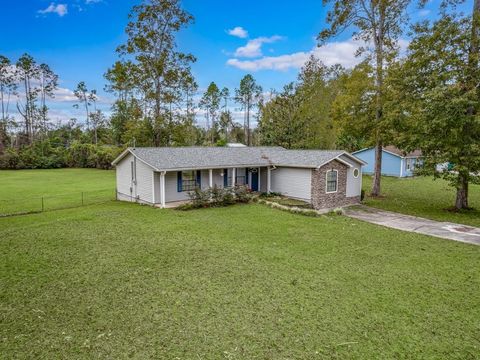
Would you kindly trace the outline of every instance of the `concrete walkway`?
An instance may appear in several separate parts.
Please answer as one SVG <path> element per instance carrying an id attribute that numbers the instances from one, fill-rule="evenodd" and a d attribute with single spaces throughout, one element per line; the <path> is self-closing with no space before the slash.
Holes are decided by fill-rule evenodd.
<path id="1" fill-rule="evenodd" d="M 346 216 L 371 223 L 405 231 L 418 233 L 451 240 L 478 245 L 480 245 L 480 228 L 477 228 L 465 225 L 446 222 L 442 222 L 391 212 L 364 206 L 347 207 L 343 210 Z"/>

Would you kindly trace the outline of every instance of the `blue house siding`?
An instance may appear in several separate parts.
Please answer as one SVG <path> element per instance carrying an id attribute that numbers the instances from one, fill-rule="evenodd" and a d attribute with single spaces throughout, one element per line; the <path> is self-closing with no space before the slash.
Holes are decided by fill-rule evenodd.
<path id="1" fill-rule="evenodd" d="M 400 177 L 401 175 L 402 159 L 388 152 L 383 151 L 382 158 L 382 173 L 383 175 Z M 362 150 L 353 154 L 368 164 L 363 167 L 363 173 L 369 174 L 373 174 L 374 170 L 375 158 L 375 148 Z M 405 172 L 403 172 L 402 176 L 406 176 Z"/>

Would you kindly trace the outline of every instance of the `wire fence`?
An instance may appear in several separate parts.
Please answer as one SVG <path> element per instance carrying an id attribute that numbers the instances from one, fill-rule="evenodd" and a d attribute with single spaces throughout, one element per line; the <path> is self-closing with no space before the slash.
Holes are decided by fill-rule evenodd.
<path id="1" fill-rule="evenodd" d="M 105 190 L 100 190 L 81 192 L 76 192 L 61 194 L 49 195 L 38 197 L 28 197 L 22 198 L 20 197 L 12 199 L 0 200 L 0 217 L 28 214 L 63 209 L 72 208 L 89 205 L 107 202 L 108 201 L 115 200 L 116 197 L 115 190 L 109 189 L 103 189 Z"/>

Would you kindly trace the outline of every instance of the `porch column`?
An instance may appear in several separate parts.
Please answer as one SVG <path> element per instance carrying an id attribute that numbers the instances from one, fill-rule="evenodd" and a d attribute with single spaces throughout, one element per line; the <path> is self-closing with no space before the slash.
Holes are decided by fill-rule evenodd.
<path id="1" fill-rule="evenodd" d="M 160 191 L 161 207 L 164 208 L 165 208 L 165 176 L 166 172 L 161 172 L 160 175 Z"/>
<path id="2" fill-rule="evenodd" d="M 267 167 L 267 193 L 270 193 L 271 191 L 271 168 L 269 167 Z"/>
<path id="3" fill-rule="evenodd" d="M 209 169 L 209 187 L 212 188 L 213 188 L 213 170 L 211 169 Z"/>
<path id="4" fill-rule="evenodd" d="M 232 168 L 232 187 L 234 187 L 236 183 L 236 168 Z"/>

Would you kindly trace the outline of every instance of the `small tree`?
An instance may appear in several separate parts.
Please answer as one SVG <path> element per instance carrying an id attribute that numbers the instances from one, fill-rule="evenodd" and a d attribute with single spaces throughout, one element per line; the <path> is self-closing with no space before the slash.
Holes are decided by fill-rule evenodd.
<path id="1" fill-rule="evenodd" d="M 76 104 L 75 103 L 74 107 L 78 108 L 81 104 L 85 109 L 86 113 L 86 122 L 87 130 L 91 129 L 90 128 L 90 113 L 89 108 L 91 104 L 90 101 L 87 87 L 85 83 L 86 82 L 81 81 L 77 85 L 76 89 L 74 90 L 74 94 L 77 98 L 79 100 L 80 104 Z"/>
<path id="2" fill-rule="evenodd" d="M 212 81 L 203 95 L 201 99 L 199 104 L 201 108 L 205 109 L 206 113 L 205 114 L 207 122 L 207 131 L 210 132 L 210 140 L 213 145 L 214 141 L 214 136 L 215 132 L 218 113 L 220 106 L 221 97 L 221 93 L 217 85 Z"/>
<path id="3" fill-rule="evenodd" d="M 241 105 L 244 112 L 244 125 L 246 142 L 249 147 L 251 144 L 250 117 L 252 109 L 257 106 L 261 99 L 262 87 L 258 85 L 252 75 L 248 74 L 241 79 L 239 88 L 235 89 L 235 101 Z"/>

